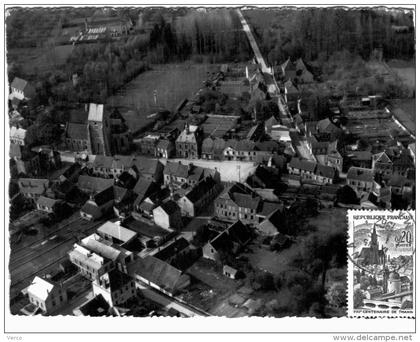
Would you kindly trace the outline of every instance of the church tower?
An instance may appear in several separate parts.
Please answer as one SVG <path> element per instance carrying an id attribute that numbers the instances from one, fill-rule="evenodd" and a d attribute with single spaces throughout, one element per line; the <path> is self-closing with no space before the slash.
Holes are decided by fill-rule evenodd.
<path id="1" fill-rule="evenodd" d="M 104 104 L 98 104 L 90 103 L 88 117 L 89 135 L 92 153 L 96 155 L 111 155 L 110 146 L 110 128 L 109 119 L 104 109 Z"/>
<path id="2" fill-rule="evenodd" d="M 376 231 L 376 226 L 374 223 L 373 231 L 371 237 L 370 247 L 371 253 L 371 264 L 380 264 L 379 251 L 378 239 Z"/>

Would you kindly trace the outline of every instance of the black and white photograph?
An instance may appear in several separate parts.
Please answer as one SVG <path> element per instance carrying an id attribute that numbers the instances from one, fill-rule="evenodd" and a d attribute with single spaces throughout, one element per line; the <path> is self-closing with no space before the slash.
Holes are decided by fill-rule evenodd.
<path id="1" fill-rule="evenodd" d="M 15 322 L 71 316 L 87 321 L 105 317 L 119 320 L 160 318 L 190 325 L 197 318 L 223 318 L 227 325 L 239 318 L 275 319 L 279 326 L 284 318 L 308 319 L 315 324 L 326 324 L 333 319 L 352 320 L 349 311 L 366 310 L 359 321 L 371 320 L 385 332 L 393 318 L 382 316 L 381 305 L 402 310 L 394 322 L 405 319 L 404 308 L 411 309 L 407 326 L 414 324 L 415 296 L 415 188 L 416 184 L 415 5 L 382 6 L 262 5 L 100 5 L 4 5 L 5 139 L 5 309 Z M 410 217 L 410 263 L 397 275 L 406 278 L 403 285 L 388 284 L 383 272 L 405 260 L 400 252 L 383 254 L 396 243 L 385 234 L 392 228 L 399 234 L 404 230 L 375 219 L 386 214 L 405 228 L 404 217 Z M 366 220 L 352 221 L 361 213 L 373 219 Z M 357 292 L 357 304 L 349 303 L 348 297 Z"/>

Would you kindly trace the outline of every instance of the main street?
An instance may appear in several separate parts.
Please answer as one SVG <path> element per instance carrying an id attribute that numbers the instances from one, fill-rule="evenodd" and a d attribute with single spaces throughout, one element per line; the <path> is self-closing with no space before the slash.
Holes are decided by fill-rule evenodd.
<path id="1" fill-rule="evenodd" d="M 280 90 L 272 72 L 271 68 L 268 67 L 264 59 L 249 25 L 247 22 L 240 9 L 236 9 L 239 16 L 243 29 L 246 34 L 252 49 L 254 53 L 255 58 L 260 67 L 262 72 L 271 75 L 272 81 L 270 84 L 267 84 L 268 89 L 275 89 L 272 95 L 277 96 L 279 98 L 278 102 L 278 106 L 281 114 L 286 116 L 292 119 L 288 110 L 285 102 L 283 97 L 280 93 Z"/>

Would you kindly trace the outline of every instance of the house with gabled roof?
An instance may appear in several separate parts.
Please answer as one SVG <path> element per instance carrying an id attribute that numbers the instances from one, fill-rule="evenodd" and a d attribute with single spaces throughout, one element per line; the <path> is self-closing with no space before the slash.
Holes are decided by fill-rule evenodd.
<path id="1" fill-rule="evenodd" d="M 372 167 L 374 171 L 375 175 L 379 175 L 384 179 L 388 179 L 392 176 L 393 170 L 393 164 L 391 160 L 388 156 L 385 151 L 373 155 L 372 158 Z"/>
<path id="2" fill-rule="evenodd" d="M 133 202 L 136 197 L 135 193 L 131 190 L 115 185 L 113 187 L 114 192 L 113 203 L 113 210 L 116 216 L 123 219 L 129 216 L 133 209 Z"/>
<path id="3" fill-rule="evenodd" d="M 308 145 L 311 152 L 314 156 L 321 155 L 328 155 L 330 151 L 336 151 L 337 149 L 337 140 L 336 140 L 332 142 L 326 141 L 318 141 L 315 136 L 311 136 L 307 138 L 308 144 Z"/>
<path id="4" fill-rule="evenodd" d="M 97 234 L 93 233 L 73 245 L 73 249 L 68 253 L 70 261 L 78 267 L 82 275 L 92 280 L 96 280 L 101 276 L 114 269 L 117 269 L 123 272 L 127 272 L 127 266 L 133 261 L 134 257 L 133 253 L 120 246 L 109 241 L 103 238 Z"/>
<path id="5" fill-rule="evenodd" d="M 30 140 L 29 141 L 29 137 L 27 133 L 27 130 L 23 128 L 12 126 L 10 129 L 9 133 L 10 143 L 15 144 L 23 146 L 29 145 L 34 142 Z"/>
<path id="6" fill-rule="evenodd" d="M 140 156 L 136 156 L 133 162 L 132 169 L 138 177 L 148 179 L 158 184 L 162 183 L 164 166 L 158 159 L 150 158 Z"/>
<path id="7" fill-rule="evenodd" d="M 273 114 L 269 119 L 265 120 L 264 124 L 265 130 L 265 131 L 267 134 L 271 133 L 273 127 L 279 126 L 281 124 Z"/>
<path id="8" fill-rule="evenodd" d="M 202 210 L 211 204 L 211 203 L 221 190 L 222 186 L 212 177 L 207 177 L 202 179 L 189 191 L 183 196 L 177 202 L 181 210 L 181 215 L 187 216 L 194 217 Z"/>
<path id="9" fill-rule="evenodd" d="M 338 172 L 342 172 L 343 166 L 343 158 L 342 156 L 337 150 L 331 149 L 325 157 L 325 165 L 335 168 Z"/>
<path id="10" fill-rule="evenodd" d="M 89 127 L 87 123 L 79 123 L 67 122 L 65 130 L 65 135 L 64 137 L 66 146 L 70 151 L 79 152 L 85 151 L 89 154 L 91 154 L 91 147 L 89 133 Z"/>
<path id="11" fill-rule="evenodd" d="M 226 221 L 235 221 L 239 219 L 243 221 L 246 224 L 254 224 L 258 222 L 257 213 L 263 200 L 254 191 L 245 185 L 240 183 L 234 183 L 225 187 L 225 188 L 219 196 L 218 196 L 214 202 L 215 208 L 215 216 L 220 219 Z"/>
<path id="12" fill-rule="evenodd" d="M 414 189 L 414 180 L 407 179 L 406 177 L 400 175 L 394 174 L 390 179 L 388 183 L 391 188 L 392 193 L 396 195 L 405 195 L 412 194 L 412 193 Z"/>
<path id="13" fill-rule="evenodd" d="M 224 159 L 227 160 L 250 161 L 256 154 L 255 149 L 255 142 L 250 140 L 245 139 L 241 140 L 231 139 L 226 141 L 225 148 L 223 152 Z"/>
<path id="14" fill-rule="evenodd" d="M 160 139 L 157 144 L 156 147 L 156 156 L 159 158 L 165 158 L 167 159 L 171 157 L 175 154 L 175 146 L 174 142 L 168 139 Z"/>
<path id="15" fill-rule="evenodd" d="M 149 179 L 141 178 L 140 177 L 133 189 L 133 193 L 134 192 L 136 196 L 136 200 L 135 205 L 140 203 L 148 196 L 159 189 L 158 185 L 154 182 Z"/>
<path id="16" fill-rule="evenodd" d="M 414 179 L 414 178 L 409 175 L 415 174 L 415 166 L 414 161 L 412 157 L 407 149 L 403 149 L 397 155 L 392 158 L 393 170 L 393 174 L 401 175 L 407 177 Z"/>
<path id="17" fill-rule="evenodd" d="M 18 77 L 15 77 L 10 85 L 11 91 L 9 98 L 9 99 L 28 100 L 32 99 L 35 95 L 36 94 L 35 90 L 28 81 L 25 80 Z"/>
<path id="18" fill-rule="evenodd" d="M 303 58 L 298 58 L 295 63 L 296 67 L 296 74 L 297 82 L 300 83 L 311 83 L 315 80 L 313 75 L 308 69 L 305 63 L 302 59 Z"/>
<path id="19" fill-rule="evenodd" d="M 42 195 L 45 194 L 49 187 L 50 183 L 48 179 L 41 179 L 25 178 L 21 178 L 18 180 L 18 184 L 20 191 L 25 198 L 31 199 L 35 201 Z"/>
<path id="20" fill-rule="evenodd" d="M 336 169 L 330 166 L 324 165 L 318 163 L 315 170 L 314 180 L 318 183 L 323 185 L 326 184 L 333 184 L 335 181 L 337 176 Z"/>
<path id="21" fill-rule="evenodd" d="M 112 174 L 112 170 L 113 158 L 112 156 L 100 155 L 95 155 L 93 161 L 87 165 L 93 175 L 105 178 L 109 178 Z"/>
<path id="22" fill-rule="evenodd" d="M 242 223 L 241 220 L 237 220 L 226 229 L 220 233 L 210 241 L 203 247 L 203 257 L 217 262 L 223 262 L 222 257 L 227 254 L 230 255 L 235 255 L 252 240 L 252 234 L 251 230 Z"/>
<path id="23" fill-rule="evenodd" d="M 347 185 L 351 186 L 355 190 L 358 192 L 370 192 L 374 189 L 375 185 L 374 177 L 374 173 L 372 169 L 361 168 L 357 167 L 352 167 L 348 170 L 347 177 Z"/>
<path id="24" fill-rule="evenodd" d="M 189 286 L 191 281 L 189 276 L 185 274 L 180 270 L 172 266 L 168 263 L 150 255 L 143 258 L 139 258 L 129 266 L 129 272 L 135 280 L 137 285 L 140 287 L 144 287 L 146 285 L 150 286 L 170 296 L 177 294 L 181 290 Z"/>
<path id="25" fill-rule="evenodd" d="M 184 188 L 192 187 L 196 185 L 204 178 L 211 176 L 216 180 L 220 180 L 220 173 L 216 170 L 204 168 L 195 165 L 191 163 L 187 165 L 183 164 L 180 162 L 177 163 L 168 161 L 166 164 L 163 172 L 164 176 L 164 184 L 168 186 L 174 190 Z"/>
<path id="26" fill-rule="evenodd" d="M 130 170 L 134 162 L 134 156 L 117 155 L 111 156 L 100 155 L 96 155 L 93 161 L 90 165 L 90 169 L 92 174 L 106 178 L 111 177 L 116 178 L 124 172 Z"/>
<path id="27" fill-rule="evenodd" d="M 258 232 L 262 235 L 267 236 L 274 236 L 278 235 L 281 230 L 281 226 L 284 219 L 281 209 L 277 209 L 270 214 L 260 223 L 258 225 L 256 228 Z"/>
<path id="28" fill-rule="evenodd" d="M 137 238 L 137 233 L 114 222 L 107 221 L 97 229 L 97 234 L 106 240 L 118 245 L 124 246 L 132 241 Z"/>
<path id="29" fill-rule="evenodd" d="M 156 156 L 156 151 L 157 145 L 160 139 L 160 135 L 155 133 L 147 133 L 142 137 L 134 140 L 134 142 L 140 151 L 141 154 L 145 155 Z"/>
<path id="30" fill-rule="evenodd" d="M 294 84 L 292 80 L 291 81 L 290 79 L 283 83 L 284 95 L 286 103 L 296 102 L 299 98 L 301 94 L 301 93 L 297 85 Z"/>
<path id="31" fill-rule="evenodd" d="M 180 230 L 183 226 L 181 214 L 181 211 L 177 203 L 172 200 L 167 200 L 169 201 L 164 202 L 159 206 L 153 209 L 153 217 L 155 224 L 165 229 L 170 230 Z"/>
<path id="32" fill-rule="evenodd" d="M 91 197 L 83 206 L 80 210 L 80 214 L 82 218 L 89 220 L 96 220 L 102 217 L 106 214 L 112 209 L 114 202 L 114 188 L 112 186 L 108 188 L 91 196 Z"/>
<path id="33" fill-rule="evenodd" d="M 187 255 L 190 250 L 190 244 L 185 238 L 181 237 L 179 238 L 175 238 L 172 242 L 172 240 L 168 243 L 164 245 L 157 248 L 155 253 L 150 254 L 157 258 L 170 264 L 172 264 L 177 258 L 182 257 Z"/>
<path id="34" fill-rule="evenodd" d="M 316 122 L 310 121 L 305 122 L 305 131 L 308 136 L 312 136 L 316 137 L 318 141 L 333 141 L 339 139 L 342 133 L 342 129 L 339 127 L 328 118 L 324 119 Z"/>
<path id="35" fill-rule="evenodd" d="M 36 308 L 40 308 L 43 313 L 47 315 L 55 312 L 65 305 L 66 305 L 68 299 L 66 289 L 52 281 L 36 276 L 28 287 L 24 291 L 28 296 L 30 304 L 29 306 L 33 306 Z M 30 311 L 34 312 L 36 310 L 28 310 L 27 306 L 22 309 L 22 312 L 30 316 Z"/>
<path id="36" fill-rule="evenodd" d="M 280 124 L 272 127 L 270 132 L 269 134 L 271 138 L 275 141 L 287 142 L 291 142 L 290 129 L 289 127 Z"/>
<path id="37" fill-rule="evenodd" d="M 121 306 L 136 295 L 135 281 L 132 277 L 118 270 L 114 269 L 102 275 L 98 278 L 92 282 L 92 288 L 94 296 L 102 296 L 109 305 L 111 307 Z"/>
<path id="38" fill-rule="evenodd" d="M 292 158 L 287 167 L 290 174 L 298 175 L 300 176 L 302 180 L 312 180 L 316 177 L 315 176 L 316 163 L 312 161 L 307 160 L 298 158 Z"/>
<path id="39" fill-rule="evenodd" d="M 14 160 L 16 165 L 16 169 L 18 174 L 32 175 L 38 175 L 41 169 L 40 164 L 40 159 L 38 154 L 26 149 L 25 147 L 18 144 L 11 143 L 9 153 L 10 158 Z"/>
<path id="40" fill-rule="evenodd" d="M 37 199 L 36 204 L 36 208 L 41 211 L 45 212 L 49 214 L 54 214 L 58 208 L 63 203 L 61 200 L 53 199 L 49 198 L 45 196 L 41 196 Z"/>
<path id="41" fill-rule="evenodd" d="M 102 191 L 114 185 L 114 181 L 113 179 L 109 179 L 98 177 L 94 177 L 86 175 L 79 175 L 77 183 L 77 187 L 82 191 L 88 194 L 97 193 Z"/>
<path id="42" fill-rule="evenodd" d="M 364 168 L 371 168 L 372 166 L 372 153 L 369 151 L 352 151 L 348 153 L 347 153 L 346 157 L 349 159 L 352 166 Z"/>
<path id="43" fill-rule="evenodd" d="M 195 159 L 199 158 L 201 154 L 201 143 L 199 135 L 197 131 L 191 131 L 190 127 L 187 123 L 185 128 L 180 134 L 175 142 L 176 154 L 178 158 Z"/>
<path id="44" fill-rule="evenodd" d="M 224 139 L 217 137 L 218 138 L 208 137 L 207 138 L 203 140 L 202 147 L 202 152 L 201 157 L 202 159 L 215 160 L 222 160 L 223 158 L 223 152 L 225 148 L 226 142 Z"/>
<path id="45" fill-rule="evenodd" d="M 82 316 L 97 317 L 108 316 L 112 315 L 112 309 L 108 303 L 103 297 L 102 295 L 98 295 L 89 300 L 81 305 L 77 307 L 73 310 L 73 316 Z"/>

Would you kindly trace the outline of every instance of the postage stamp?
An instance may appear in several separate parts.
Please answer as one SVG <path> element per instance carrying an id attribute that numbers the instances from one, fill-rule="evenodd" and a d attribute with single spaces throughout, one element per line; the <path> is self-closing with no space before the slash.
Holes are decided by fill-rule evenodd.
<path id="1" fill-rule="evenodd" d="M 348 210 L 348 231 L 349 235 L 348 246 L 348 317 L 415 317 L 415 311 L 415 265 L 415 211 L 365 210 Z"/>

